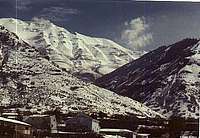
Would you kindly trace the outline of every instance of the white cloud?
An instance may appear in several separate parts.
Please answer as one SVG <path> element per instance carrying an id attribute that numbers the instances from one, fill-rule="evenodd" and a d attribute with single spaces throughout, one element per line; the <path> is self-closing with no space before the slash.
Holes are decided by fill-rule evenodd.
<path id="1" fill-rule="evenodd" d="M 149 30 L 149 25 L 145 22 L 145 18 L 143 17 L 139 18 L 132 19 L 130 22 L 125 22 L 125 30 L 122 31 L 121 36 L 122 42 L 126 44 L 129 48 L 133 50 L 138 50 L 146 48 L 144 47 L 151 43 L 153 39 L 152 34 L 153 33 L 148 32 Z"/>
<path id="2" fill-rule="evenodd" d="M 38 17 L 43 17 L 41 18 L 47 19 L 53 21 L 60 22 L 64 22 L 69 20 L 70 16 L 74 15 L 78 15 L 80 12 L 79 10 L 71 8 L 55 7 L 51 7 L 49 8 L 44 8 L 41 13 L 40 13 Z"/>

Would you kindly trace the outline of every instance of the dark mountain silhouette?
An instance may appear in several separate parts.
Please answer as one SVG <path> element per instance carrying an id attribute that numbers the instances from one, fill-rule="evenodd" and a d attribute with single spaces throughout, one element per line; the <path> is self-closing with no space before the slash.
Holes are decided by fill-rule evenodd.
<path id="1" fill-rule="evenodd" d="M 96 84 L 101 87 L 111 90 L 121 95 L 130 97 L 135 100 L 139 101 L 145 104 L 156 111 L 170 117 L 176 116 L 181 117 L 190 117 L 194 118 L 199 117 L 199 106 L 198 106 L 200 98 L 200 60 L 200 48 L 198 39 L 185 39 L 181 41 L 176 43 L 169 46 L 162 46 L 157 49 L 146 54 L 140 58 L 119 68 L 116 70 L 96 80 Z"/>

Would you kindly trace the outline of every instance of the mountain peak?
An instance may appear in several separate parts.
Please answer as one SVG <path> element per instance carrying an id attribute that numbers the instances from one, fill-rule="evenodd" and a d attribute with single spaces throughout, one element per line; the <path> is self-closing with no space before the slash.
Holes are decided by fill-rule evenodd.
<path id="1" fill-rule="evenodd" d="M 40 53 L 45 53 L 54 64 L 75 75 L 83 79 L 93 80 L 116 69 L 121 66 L 137 58 L 143 54 L 142 52 L 132 51 L 125 48 L 110 40 L 102 38 L 91 37 L 78 33 L 74 33 L 76 34 L 71 33 L 65 29 L 57 26 L 48 21 L 45 21 L 40 19 L 36 19 L 32 21 L 23 21 L 15 19 L 6 18 L 4 19 L 0 19 L 0 24 L 6 27 L 9 31 L 14 32 L 22 39 L 26 42 L 40 51 L 43 51 Z"/>

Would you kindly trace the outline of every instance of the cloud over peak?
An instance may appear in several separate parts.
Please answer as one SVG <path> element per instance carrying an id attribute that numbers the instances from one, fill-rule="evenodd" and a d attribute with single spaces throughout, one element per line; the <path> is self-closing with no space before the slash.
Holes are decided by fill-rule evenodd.
<path id="1" fill-rule="evenodd" d="M 153 38 L 152 33 L 149 32 L 149 25 L 145 22 L 145 18 L 143 17 L 139 17 L 132 20 L 128 22 L 127 21 L 124 23 L 125 27 L 121 34 L 121 38 L 122 42 L 130 48 L 130 49 L 135 50 L 139 50 L 143 49 L 152 42 Z"/>

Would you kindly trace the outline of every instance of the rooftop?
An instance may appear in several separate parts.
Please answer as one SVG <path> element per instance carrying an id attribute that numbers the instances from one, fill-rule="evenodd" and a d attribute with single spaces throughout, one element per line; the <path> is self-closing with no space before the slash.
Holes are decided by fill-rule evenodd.
<path id="1" fill-rule="evenodd" d="M 16 116 L 19 114 L 14 112 L 10 112 L 8 113 L 2 113 L 2 115 L 5 115 Z"/>
<path id="2" fill-rule="evenodd" d="M 107 128 L 103 129 L 100 129 L 100 132 L 126 132 L 133 133 L 133 131 L 126 129 L 116 129 Z"/>
<path id="3" fill-rule="evenodd" d="M 18 125 L 31 126 L 30 124 L 23 122 L 17 120 L 11 119 L 0 117 L 0 121 L 2 121 L 10 123 L 18 124 Z"/>
<path id="4" fill-rule="evenodd" d="M 138 136 L 149 136 L 150 134 L 141 133 L 137 133 Z"/>

